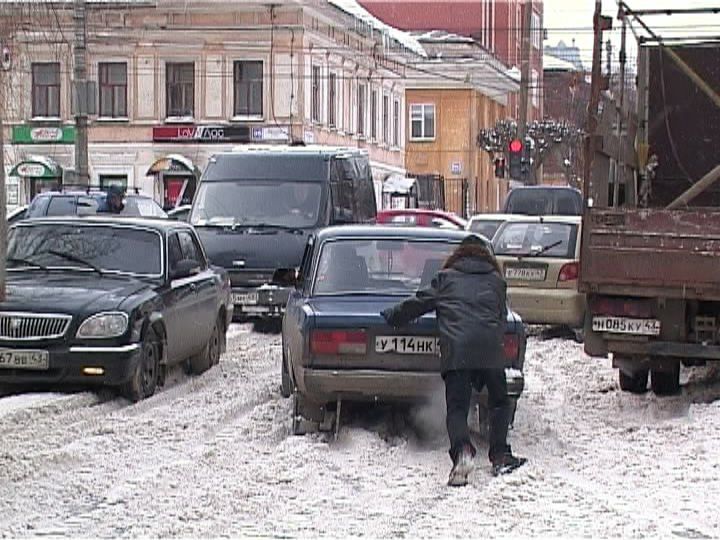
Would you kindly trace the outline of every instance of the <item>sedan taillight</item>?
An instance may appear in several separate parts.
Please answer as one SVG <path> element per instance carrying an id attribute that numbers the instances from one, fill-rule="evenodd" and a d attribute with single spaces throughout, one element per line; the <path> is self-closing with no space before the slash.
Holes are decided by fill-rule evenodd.
<path id="1" fill-rule="evenodd" d="M 323 355 L 350 354 L 365 354 L 367 351 L 367 336 L 365 331 L 361 330 L 315 330 L 311 332 L 310 343 L 310 349 L 312 353 Z"/>
<path id="2" fill-rule="evenodd" d="M 563 265 L 561 269 L 558 278 L 558 282 L 563 282 L 574 281 L 578 279 L 579 275 L 579 266 L 578 262 L 574 262 Z"/>
<path id="3" fill-rule="evenodd" d="M 514 334 L 505 334 L 503 343 L 504 353 L 507 360 L 515 361 L 518 358 L 520 347 L 518 336 Z"/>

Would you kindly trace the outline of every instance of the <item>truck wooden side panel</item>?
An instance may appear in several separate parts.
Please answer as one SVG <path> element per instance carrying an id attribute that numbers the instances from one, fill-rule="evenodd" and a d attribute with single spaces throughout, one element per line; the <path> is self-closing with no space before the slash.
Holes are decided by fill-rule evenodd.
<path id="1" fill-rule="evenodd" d="M 581 260 L 580 288 L 581 292 L 649 297 L 720 300 L 720 209 L 700 209 L 669 211 L 660 209 L 590 208 L 585 211 Z"/>

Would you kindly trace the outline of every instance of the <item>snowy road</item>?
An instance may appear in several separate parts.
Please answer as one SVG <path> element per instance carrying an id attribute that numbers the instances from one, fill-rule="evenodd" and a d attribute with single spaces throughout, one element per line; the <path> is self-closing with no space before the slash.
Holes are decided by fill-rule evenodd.
<path id="1" fill-rule="evenodd" d="M 177 374 L 157 396 L 134 406 L 107 393 L 41 394 L 0 397 L 0 536 L 230 536 L 321 537 L 368 535 L 376 537 L 523 536 L 596 536 L 705 538 L 720 536 L 720 382 L 707 383 L 708 372 L 697 370 L 679 397 L 661 399 L 620 393 L 610 365 L 589 360 L 575 342 L 531 339 L 526 366 L 527 392 L 520 405 L 512 438 L 514 451 L 531 459 L 527 466 L 508 477 L 493 479 L 483 458 L 466 488 L 452 489 L 445 486 L 449 465 L 442 430 L 442 398 L 437 409 L 414 411 L 411 419 L 426 431 L 433 427 L 440 436 L 421 440 L 388 412 L 355 414 L 336 442 L 328 443 L 324 437 L 293 437 L 289 435 L 290 401 L 279 397 L 279 337 L 251 333 L 247 324 L 231 328 L 229 351 L 219 366 L 197 379 Z"/>

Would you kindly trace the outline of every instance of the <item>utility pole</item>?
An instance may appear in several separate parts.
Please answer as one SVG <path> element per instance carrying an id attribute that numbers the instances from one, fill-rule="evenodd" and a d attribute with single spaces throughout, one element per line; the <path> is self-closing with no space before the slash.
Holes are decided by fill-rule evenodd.
<path id="1" fill-rule="evenodd" d="M 87 79 L 86 56 L 86 0 L 74 0 L 74 87 L 76 136 L 75 147 L 75 167 L 76 181 L 81 184 L 89 185 L 88 158 L 88 104 L 89 100 Z"/>
<path id="2" fill-rule="evenodd" d="M 626 52 L 626 21 L 623 10 L 620 8 L 618 16 L 621 22 L 621 43 L 619 56 L 620 66 L 619 97 L 619 106 L 617 110 L 616 133 L 617 155 L 614 181 L 613 196 L 613 207 L 619 206 L 619 194 L 620 180 L 624 185 L 626 180 L 625 176 L 623 126 L 623 122 L 625 113 L 624 108 L 625 80 Z M 626 189 L 626 199 L 627 197 L 627 187 Z"/>
<path id="3" fill-rule="evenodd" d="M 592 167 L 595 151 L 595 139 L 598 122 L 598 106 L 602 89 L 601 78 L 602 34 L 603 30 L 611 28 L 611 20 L 602 16 L 602 0 L 595 0 L 595 7 L 593 19 L 594 36 L 592 66 L 592 75 L 590 97 L 588 108 L 586 134 L 583 184 L 585 197 L 591 197 L 591 179 Z"/>
<path id="4" fill-rule="evenodd" d="M 4 301 L 6 297 L 6 267 L 7 233 L 6 198 L 6 183 L 5 172 L 4 149 L 4 127 L 5 105 L 5 68 L 4 64 L 0 66 L 0 302 Z M 3 48 L 4 55 L 4 45 L 1 40 L 6 36 L 0 35 L 0 48 Z"/>
<path id="5" fill-rule="evenodd" d="M 522 35 L 521 70 L 520 97 L 520 105 L 518 127 L 518 138 L 522 142 L 523 148 L 527 145 L 526 140 L 528 116 L 528 110 L 530 77 L 531 35 L 530 37 L 532 18 L 532 0 L 526 0 L 524 5 L 523 20 L 521 31 Z M 530 180 L 533 184 L 535 180 L 535 174 L 530 174 Z M 528 175 L 524 172 L 523 181 L 528 182 Z M 523 170 L 529 170 L 524 167 Z"/>

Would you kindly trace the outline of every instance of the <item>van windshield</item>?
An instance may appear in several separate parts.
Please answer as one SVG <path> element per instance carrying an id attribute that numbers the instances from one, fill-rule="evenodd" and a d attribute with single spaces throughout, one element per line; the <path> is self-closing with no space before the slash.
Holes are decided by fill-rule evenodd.
<path id="1" fill-rule="evenodd" d="M 290 228 L 312 228 L 318 223 L 322 193 L 322 184 L 318 182 L 296 181 L 244 181 L 204 182 L 199 185 L 189 221 L 196 226 L 204 226 L 251 227 L 256 226 Z"/>

